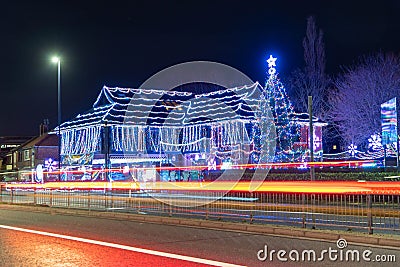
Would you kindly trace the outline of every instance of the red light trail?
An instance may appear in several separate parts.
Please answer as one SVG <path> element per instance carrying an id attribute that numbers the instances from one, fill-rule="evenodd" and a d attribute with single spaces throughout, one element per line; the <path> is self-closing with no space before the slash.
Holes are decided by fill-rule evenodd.
<path id="1" fill-rule="evenodd" d="M 50 182 L 41 184 L 27 183 L 14 183 L 5 185 L 6 189 L 49 189 L 92 190 L 102 190 L 106 189 L 121 190 L 141 190 L 141 184 L 144 185 L 146 190 L 200 191 L 210 191 L 250 192 L 267 193 L 278 192 L 282 193 L 331 194 L 363 194 L 386 195 L 400 195 L 400 182 L 368 182 L 346 181 L 265 181 L 255 188 L 251 182 L 244 181 L 238 182 L 214 181 L 212 182 L 149 182 L 145 183 L 133 182 Z"/>
<path id="2" fill-rule="evenodd" d="M 111 182 L 103 181 L 77 181 L 34 183 L 10 183 L 6 184 L 6 189 L 55 189 L 86 190 L 102 190 L 106 189 L 121 190 L 141 190 L 144 184 L 147 190 L 202 191 L 258 192 L 263 193 L 273 192 L 290 193 L 298 193 L 347 194 L 361 194 L 400 195 L 400 182 L 392 181 L 377 182 L 355 181 L 266 181 L 262 182 L 258 181 L 251 182 L 247 181 L 216 181 L 207 182 L 158 182 L 116 181 Z M 342 167 L 344 166 L 357 167 L 367 164 L 376 163 L 370 159 L 361 161 L 310 162 L 290 163 L 245 164 L 232 165 L 232 169 L 261 168 L 306 168 L 312 166 L 317 167 Z M 148 167 L 130 168 L 129 171 L 138 170 L 154 170 L 158 171 L 167 170 L 207 170 L 209 166 L 163 167 Z M 98 172 L 122 172 L 124 168 L 116 168 L 104 170 L 94 169 L 61 171 L 65 173 L 80 174 Z M 58 171 L 52 172 L 44 172 L 44 174 L 48 174 L 58 175 Z M 27 172 L 31 175 L 35 175 L 35 172 Z"/>

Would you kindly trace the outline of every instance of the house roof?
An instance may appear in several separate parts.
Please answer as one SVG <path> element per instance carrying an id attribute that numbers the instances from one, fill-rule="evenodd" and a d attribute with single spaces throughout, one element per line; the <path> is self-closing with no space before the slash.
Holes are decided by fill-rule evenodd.
<path id="1" fill-rule="evenodd" d="M 48 133 L 46 133 L 39 136 L 34 137 L 17 147 L 13 148 L 3 155 L 4 156 L 9 155 L 19 150 L 28 149 L 34 147 L 46 147 L 50 146 L 57 147 L 58 145 L 58 136 L 54 134 Z"/>
<path id="2" fill-rule="evenodd" d="M 58 146 L 58 136 L 54 134 L 45 133 L 43 135 L 35 137 L 30 140 L 29 140 L 17 148 L 15 150 L 31 148 L 31 147 L 48 146 Z"/>
<path id="3" fill-rule="evenodd" d="M 239 119 L 242 120 L 252 120 L 255 118 L 253 110 L 259 106 L 260 94 L 262 87 L 257 83 L 250 85 L 220 90 L 208 93 L 197 94 L 190 92 L 185 92 L 111 87 L 104 86 L 94 104 L 92 109 L 80 114 L 71 120 L 61 124 L 61 131 L 98 125 L 140 125 L 163 126 L 181 126 Z M 57 128 L 52 132 L 57 132 Z"/>
<path id="4" fill-rule="evenodd" d="M 255 119 L 254 111 L 260 106 L 260 95 L 263 89 L 258 83 L 253 83 L 255 84 L 238 87 L 219 90 L 207 93 L 200 93 L 146 89 L 140 89 L 113 87 L 104 86 L 98 96 L 91 109 L 83 113 L 78 115 L 73 119 L 61 124 L 60 131 L 66 131 L 94 126 L 109 125 L 142 125 L 172 127 L 176 126 L 181 127 L 186 125 L 203 124 L 214 122 L 237 120 L 244 120 L 249 121 Z M 291 120 L 299 124 L 309 124 L 309 115 L 306 113 L 293 113 L 289 115 Z M 314 116 L 313 121 L 316 125 L 325 126 L 327 123 Z M 59 129 L 57 128 L 51 133 L 56 133 Z"/>

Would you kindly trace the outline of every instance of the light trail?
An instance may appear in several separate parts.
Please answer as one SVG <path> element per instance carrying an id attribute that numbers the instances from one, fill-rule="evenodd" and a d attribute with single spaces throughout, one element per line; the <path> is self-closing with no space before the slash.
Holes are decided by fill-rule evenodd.
<path id="1" fill-rule="evenodd" d="M 233 192 L 248 192 L 271 193 L 294 193 L 298 194 L 302 193 L 309 194 L 362 194 L 385 195 L 400 195 L 400 182 L 389 181 L 377 182 L 338 181 L 264 181 L 256 188 L 252 188 L 252 182 L 243 181 L 239 182 L 219 181 L 211 182 L 148 182 L 144 183 L 136 182 L 50 182 L 41 184 L 31 183 L 9 183 L 4 186 L 7 190 L 14 189 L 31 189 L 36 190 L 41 189 L 84 190 L 129 190 L 136 191 L 147 190 L 156 192 L 161 190 L 170 191 L 193 191 L 224 192 L 228 191 Z"/>
<path id="2" fill-rule="evenodd" d="M 78 237 L 71 236 L 53 233 L 23 228 L 4 225 L 0 225 L 0 228 L 10 230 L 28 233 L 57 238 L 58 238 L 97 245 L 113 248 L 121 249 L 129 251 L 147 254 L 157 256 L 164 257 L 186 261 L 197 263 L 205 264 L 213 266 L 230 267 L 244 267 L 243 265 L 239 265 L 233 264 L 217 261 L 182 255 L 141 248 L 124 245 L 113 243 Z"/>
<path id="3" fill-rule="evenodd" d="M 275 169 L 284 168 L 299 168 L 306 169 L 312 167 L 318 168 L 329 167 L 361 167 L 364 165 L 374 164 L 378 162 L 374 160 L 356 160 L 354 161 L 335 161 L 313 162 L 300 162 L 278 163 L 242 164 L 235 164 L 231 165 L 232 169 L 266 169 L 277 168 Z M 149 170 L 163 171 L 164 170 L 174 171 L 197 170 L 209 170 L 209 165 L 195 165 L 193 166 L 183 166 L 179 167 L 173 166 L 174 167 L 168 166 L 140 167 L 131 167 L 127 170 L 131 172 L 136 170 L 140 170 L 144 171 Z M 124 168 L 96 169 L 88 169 L 82 170 L 73 170 L 51 171 L 44 171 L 43 174 L 50 174 L 58 175 L 59 173 L 72 174 L 80 174 L 98 172 L 105 173 L 118 172 L 122 172 Z M 35 171 L 24 171 L 25 174 L 35 175 Z M 217 165 L 215 170 L 223 170 L 223 165 Z"/>

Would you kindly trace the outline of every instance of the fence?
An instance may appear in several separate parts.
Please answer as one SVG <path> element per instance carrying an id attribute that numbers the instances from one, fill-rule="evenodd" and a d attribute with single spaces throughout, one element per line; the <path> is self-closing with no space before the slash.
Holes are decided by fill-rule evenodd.
<path id="1" fill-rule="evenodd" d="M 50 207 L 134 213 L 151 215 L 168 216 L 249 223 L 283 225 L 310 228 L 364 231 L 369 233 L 380 232 L 399 234 L 400 204 L 400 195 L 374 194 L 289 193 L 235 191 L 235 192 L 191 190 L 151 189 L 142 188 L 124 189 L 114 189 L 105 183 L 103 188 L 45 188 L 25 186 L 26 187 L 15 187 L 10 184 L 1 184 L 0 203 L 42 205 Z"/>

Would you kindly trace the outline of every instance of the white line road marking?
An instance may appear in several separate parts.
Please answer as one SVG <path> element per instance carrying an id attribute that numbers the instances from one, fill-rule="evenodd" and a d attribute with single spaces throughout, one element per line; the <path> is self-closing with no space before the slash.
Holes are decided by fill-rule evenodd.
<path id="1" fill-rule="evenodd" d="M 158 251 L 147 249 L 140 248 L 124 245 L 107 242 L 89 239 L 58 234 L 47 232 L 28 229 L 10 226 L 4 225 L 0 225 L 0 228 L 17 231 L 35 234 L 70 240 L 92 244 L 114 248 L 153 255 L 163 257 L 188 261 L 197 263 L 206 264 L 214 266 L 229 267 L 246 267 L 242 265 L 238 265 L 216 261 L 193 257 L 176 254 Z"/>

